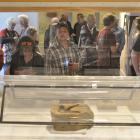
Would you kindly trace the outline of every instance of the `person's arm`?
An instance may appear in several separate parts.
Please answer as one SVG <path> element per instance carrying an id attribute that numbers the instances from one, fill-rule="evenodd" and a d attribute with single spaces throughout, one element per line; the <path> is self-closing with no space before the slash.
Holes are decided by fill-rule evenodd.
<path id="1" fill-rule="evenodd" d="M 12 43 L 14 42 L 14 38 L 10 37 L 0 37 L 0 42 L 1 44 Z"/>
<path id="2" fill-rule="evenodd" d="M 50 29 L 47 29 L 45 33 L 44 40 L 44 49 L 45 51 L 48 47 L 49 49 L 50 36 Z"/>
<path id="3" fill-rule="evenodd" d="M 12 37 L 7 37 L 6 34 L 6 30 L 2 30 L 0 33 L 0 44 L 13 43 L 14 42 L 14 38 Z"/>
<path id="4" fill-rule="evenodd" d="M 80 47 L 86 45 L 87 45 L 86 36 L 86 31 L 85 26 L 84 24 L 81 28 L 80 33 L 79 42 L 78 43 L 78 47 Z"/>
<path id="5" fill-rule="evenodd" d="M 124 47 L 125 43 L 125 31 L 122 29 L 121 29 L 119 34 L 117 35 L 116 36 L 117 43 L 118 47 L 118 52 L 121 53 Z"/>
<path id="6" fill-rule="evenodd" d="M 76 34 L 76 28 L 77 24 L 75 24 L 74 27 L 74 34 Z"/>
<path id="7" fill-rule="evenodd" d="M 92 41 L 97 42 L 98 34 L 99 34 L 99 30 L 96 28 L 94 28 L 93 36 L 95 37 L 95 40 Z"/>
<path id="8" fill-rule="evenodd" d="M 125 44 L 125 32 L 126 31 L 122 30 L 121 35 L 122 40 L 121 41 L 121 46 L 122 48 L 120 49 L 123 49 Z"/>
<path id="9" fill-rule="evenodd" d="M 74 31 L 71 25 L 71 22 L 67 21 L 67 23 L 69 30 L 71 36 L 74 32 Z"/>
<path id="10" fill-rule="evenodd" d="M 140 75 L 139 64 L 140 53 L 136 52 L 133 50 L 132 50 L 131 54 L 132 64 L 136 73 L 136 75 Z"/>
<path id="11" fill-rule="evenodd" d="M 110 38 L 109 42 L 111 49 L 111 54 L 113 54 L 117 53 L 118 48 L 119 46 L 117 44 L 116 40 L 116 36 L 112 33 L 110 33 Z"/>
<path id="12" fill-rule="evenodd" d="M 44 69 L 45 71 L 43 72 L 47 75 L 51 75 L 52 71 L 52 54 L 50 49 L 48 48 L 45 53 L 45 58 L 44 62 L 45 60 L 44 65 L 45 68 Z"/>

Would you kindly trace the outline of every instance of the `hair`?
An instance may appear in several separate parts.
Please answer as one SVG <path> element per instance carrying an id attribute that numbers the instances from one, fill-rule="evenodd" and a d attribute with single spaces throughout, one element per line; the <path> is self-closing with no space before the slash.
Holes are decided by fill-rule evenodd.
<path id="1" fill-rule="evenodd" d="M 24 24 L 28 25 L 29 24 L 29 20 L 28 16 L 23 14 L 24 15 L 19 15 L 18 18 L 23 21 Z"/>
<path id="2" fill-rule="evenodd" d="M 64 14 L 62 14 L 60 20 L 61 21 L 69 20 L 68 19 L 68 15 Z"/>
<path id="3" fill-rule="evenodd" d="M 108 14 L 104 16 L 103 21 L 104 26 L 110 26 L 114 21 L 115 23 L 116 18 L 113 14 Z"/>
<path id="4" fill-rule="evenodd" d="M 68 25 L 67 24 L 63 22 L 59 22 L 56 29 L 56 35 L 55 38 L 57 43 L 58 41 L 57 34 L 60 29 L 63 28 L 67 29 L 67 30 L 69 34 L 70 37 L 69 29 L 68 31 Z"/>
<path id="5" fill-rule="evenodd" d="M 12 17 L 9 17 L 6 22 L 7 24 L 7 26 L 11 26 L 12 24 L 16 24 L 16 19 Z"/>
<path id="6" fill-rule="evenodd" d="M 67 24 L 63 22 L 59 22 L 57 26 L 57 30 L 63 27 L 67 29 L 68 31 L 68 25 Z"/>
<path id="7" fill-rule="evenodd" d="M 140 32 L 140 17 L 136 17 L 136 26 L 137 30 L 139 30 Z"/>
<path id="8" fill-rule="evenodd" d="M 37 33 L 37 29 L 35 27 L 31 26 L 29 27 L 28 27 L 27 31 L 27 35 L 32 36 L 36 33 Z"/>
<path id="9" fill-rule="evenodd" d="M 83 18 L 84 18 L 84 15 L 82 13 L 78 13 L 77 16 L 79 16 Z"/>

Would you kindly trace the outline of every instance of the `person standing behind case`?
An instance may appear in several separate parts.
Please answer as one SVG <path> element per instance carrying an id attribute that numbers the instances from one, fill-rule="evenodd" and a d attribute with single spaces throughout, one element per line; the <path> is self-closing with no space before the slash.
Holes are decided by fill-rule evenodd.
<path id="1" fill-rule="evenodd" d="M 140 17 L 137 17 L 136 20 L 136 29 L 137 31 L 134 36 L 134 45 L 132 47 L 131 58 L 133 67 L 135 71 L 136 75 L 136 76 L 140 76 Z"/>
<path id="2" fill-rule="evenodd" d="M 16 20 L 13 18 L 11 17 L 7 19 L 7 26 L 6 28 L 1 30 L 0 33 L 0 47 L 3 51 L 4 55 L 4 64 L 1 71 L 0 72 L 1 75 L 9 74 L 9 70 L 10 64 L 12 60 L 12 56 L 14 53 L 16 49 L 17 43 L 18 45 L 18 40 L 19 36 L 17 32 L 14 29 L 16 25 Z"/>
<path id="3" fill-rule="evenodd" d="M 80 36 L 78 44 L 78 47 L 94 46 L 97 41 L 97 37 L 99 32 L 96 26 L 96 19 L 95 15 L 91 14 L 89 15 L 88 15 L 87 19 L 87 23 L 81 27 Z"/>
<path id="4" fill-rule="evenodd" d="M 82 13 L 78 13 L 77 16 L 77 21 L 74 26 L 74 27 L 75 41 L 77 45 L 79 40 L 80 35 L 81 27 L 86 24 L 86 22 L 84 18 L 84 15 Z"/>
<path id="5" fill-rule="evenodd" d="M 70 37 L 67 25 L 63 23 L 60 23 L 57 28 L 56 33 L 56 41 L 46 50 L 45 57 L 45 73 L 48 75 L 69 75 L 76 74 L 78 71 L 79 70 L 78 67 L 80 57 L 79 52 L 77 46 L 71 42 L 70 41 Z"/>
<path id="6" fill-rule="evenodd" d="M 116 18 L 116 21 L 113 28 L 112 27 L 112 32 L 115 34 L 116 38 L 116 42 L 118 46 L 118 50 L 117 50 L 120 56 L 121 54 L 121 53 L 124 47 L 125 43 L 125 33 L 124 29 L 119 26 L 119 20 L 120 19 Z"/>
<path id="7" fill-rule="evenodd" d="M 18 20 L 20 27 L 20 33 L 19 34 L 20 38 L 27 35 L 27 30 L 29 26 L 29 20 L 28 16 L 23 14 L 24 15 L 20 15 L 18 16 Z"/>
<path id="8" fill-rule="evenodd" d="M 55 17 L 51 19 L 51 23 L 47 29 L 46 28 L 44 39 L 44 51 L 46 51 L 47 47 L 48 49 L 50 45 L 54 42 L 56 33 L 56 29 L 59 22 L 59 19 L 56 17 Z"/>
<path id="9" fill-rule="evenodd" d="M 112 55 L 116 54 L 118 47 L 117 49 L 116 42 L 116 38 L 113 32 L 112 31 L 112 27 L 113 29 L 116 20 L 115 16 L 111 14 L 108 14 L 104 16 L 103 21 L 104 27 L 99 33 L 97 41 L 98 49 L 97 51 L 98 53 L 97 65 L 99 66 L 110 67 L 114 65 L 112 59 Z"/>
<path id="10" fill-rule="evenodd" d="M 22 37 L 19 41 L 17 48 L 17 52 L 13 55 L 13 58 L 11 63 L 10 72 L 13 76 L 15 74 L 18 75 L 27 75 L 44 74 L 44 60 L 40 53 L 39 53 L 35 51 L 34 42 L 29 36 L 26 36 Z"/>
<path id="11" fill-rule="evenodd" d="M 92 66 L 96 65 L 97 54 L 96 45 L 97 41 L 97 37 L 99 32 L 96 26 L 96 19 L 95 15 L 91 14 L 89 15 L 88 15 L 87 19 L 87 23 L 81 27 L 80 35 L 78 44 L 78 48 L 80 48 L 81 56 L 82 57 L 81 60 L 82 66 Z"/>
<path id="12" fill-rule="evenodd" d="M 34 48 L 36 52 L 40 52 L 39 49 L 39 40 L 38 33 L 36 28 L 32 26 L 30 26 L 29 28 L 28 26 L 27 32 L 27 36 L 29 36 L 34 42 L 34 47 L 36 48 Z"/>
<path id="13" fill-rule="evenodd" d="M 112 31 L 115 35 L 116 39 L 116 45 L 118 49 L 117 50 L 116 54 L 114 56 L 114 63 L 116 63 L 116 67 L 119 68 L 120 68 L 120 60 L 121 54 L 125 44 L 125 33 L 124 29 L 119 26 L 119 20 L 116 16 L 116 21 L 113 28 L 112 27 Z"/>

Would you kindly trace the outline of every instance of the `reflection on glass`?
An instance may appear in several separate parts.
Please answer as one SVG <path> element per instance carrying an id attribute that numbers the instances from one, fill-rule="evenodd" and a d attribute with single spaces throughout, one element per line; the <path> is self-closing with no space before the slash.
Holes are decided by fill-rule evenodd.
<path id="1" fill-rule="evenodd" d="M 51 11 L 41 12 L 15 12 L 7 13 L 1 12 L 0 17 L 1 21 L 0 26 L 3 29 L 0 33 L 1 42 L 1 49 L 3 49 L 4 55 L 4 60 L 6 58 L 10 60 L 9 62 L 4 61 L 4 65 L 0 71 L 0 75 L 13 74 L 17 74 L 34 75 L 38 74 L 45 75 L 103 75 L 107 76 L 114 75 L 136 75 L 136 70 L 135 63 L 132 63 L 132 56 L 131 52 L 135 41 L 134 37 L 134 33 L 138 34 L 134 22 L 136 17 L 139 17 L 139 13 L 124 13 L 118 12 L 114 13 L 110 13 L 103 11 L 99 12 L 87 11 L 80 12 L 76 11 L 65 11 L 57 11 L 49 12 Z M 20 66 L 23 68 L 27 66 L 40 71 L 39 73 L 31 71 L 29 72 L 15 72 L 22 68 L 17 68 L 20 59 L 16 56 L 19 49 L 21 39 L 24 35 L 30 37 L 34 44 L 33 47 L 33 51 L 32 55 L 27 57 L 23 59 L 24 65 Z M 10 18 L 14 18 L 16 23 L 13 27 L 12 21 L 7 22 L 8 24 L 3 23 Z M 12 51 L 3 47 L 12 43 Z M 64 24 L 67 31 L 60 30 L 60 25 Z M 18 36 L 16 37 L 11 33 L 13 29 L 18 33 Z M 3 30 L 9 30 L 11 26 L 10 34 L 3 33 Z M 38 61 L 32 62 L 31 57 L 34 58 L 36 55 Z M 23 49 L 19 52 L 20 58 L 23 57 Z M 25 62 L 27 58 L 30 65 Z M 12 70 L 14 66 L 15 71 Z M 40 58 L 42 59 L 40 63 Z M 139 69 L 139 64 L 137 68 Z M 30 61 L 28 58 L 30 57 Z"/>

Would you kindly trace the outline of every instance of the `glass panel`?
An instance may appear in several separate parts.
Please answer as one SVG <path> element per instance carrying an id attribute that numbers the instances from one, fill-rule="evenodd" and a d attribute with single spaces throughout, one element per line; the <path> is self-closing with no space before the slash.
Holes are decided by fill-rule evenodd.
<path id="1" fill-rule="evenodd" d="M 13 22 L 14 24 L 13 30 L 19 35 L 15 36 L 9 35 L 10 39 L 14 39 L 14 45 L 10 43 L 7 37 L 0 36 L 2 40 L 2 44 L 4 53 L 4 64 L 9 64 L 3 66 L 2 70 L 0 71 L 0 75 L 4 75 L 8 74 L 15 75 L 69 75 L 73 76 L 76 75 L 110 76 L 129 75 L 134 75 L 131 70 L 131 66 L 128 62 L 130 59 L 131 50 L 133 40 L 132 36 L 134 36 L 136 28 L 133 21 L 134 21 L 135 17 L 139 16 L 139 13 L 120 12 L 118 11 L 112 13 L 115 19 L 114 23 L 118 24 L 120 30 L 116 31 L 115 25 L 110 29 L 111 37 L 106 42 L 104 37 L 99 36 L 104 28 L 103 21 L 104 23 L 104 17 L 109 13 L 106 11 L 95 11 L 91 8 L 81 8 L 83 12 L 81 12 L 76 8 L 72 11 L 65 8 L 61 11 L 56 8 L 56 10 L 49 10 L 37 12 L 0 12 L 0 19 L 2 22 L 0 24 L 2 31 L 9 28 L 12 28 Z M 63 22 L 67 27 L 68 32 L 67 37 L 66 45 L 70 47 L 64 49 L 61 41 L 62 37 L 56 32 L 59 30 L 58 25 L 61 27 Z M 58 44 L 63 47 L 55 52 L 51 48 L 52 46 L 57 48 Z M 7 50 L 7 44 L 13 48 L 11 50 Z M 122 37 L 118 38 L 117 35 L 118 33 L 123 34 Z M 114 46 L 116 46 L 114 50 L 117 49 L 115 53 L 111 52 Z M 26 22 L 22 23 L 20 18 L 22 17 Z M 107 44 L 102 45 L 105 41 Z M 103 47 L 107 45 L 107 49 Z M 27 22 L 27 25 L 22 25 Z M 7 51 L 10 53 L 7 56 Z M 122 43 L 122 46 L 119 45 Z"/>
<path id="2" fill-rule="evenodd" d="M 80 107 L 82 105 L 88 106 L 91 111 L 94 115 L 93 122 L 98 125 L 103 125 L 99 123 L 113 123 L 117 124 L 122 123 L 119 125 L 125 125 L 131 123 L 136 124 L 140 122 L 139 117 L 139 90 L 140 86 L 135 84 L 138 82 L 132 80 L 126 83 L 127 78 L 121 78 L 124 80 L 119 80 L 113 81 L 112 78 L 105 78 L 105 81 L 101 81 L 97 78 L 91 77 L 88 79 L 95 79 L 91 81 L 86 81 L 82 82 L 82 80 L 78 80 L 75 78 L 70 77 L 70 81 L 68 77 L 61 78 L 63 77 L 56 77 L 57 80 L 52 80 L 48 81 L 46 76 L 46 80 L 42 76 L 43 82 L 46 84 L 41 84 L 42 79 L 35 81 L 28 81 L 28 76 L 23 80 L 19 79 L 23 82 L 21 85 L 16 84 L 17 81 L 13 82 L 11 86 L 7 81 L 7 86 L 5 86 L 5 97 L 4 104 L 3 121 L 22 122 L 42 122 L 51 124 L 53 123 L 51 111 L 53 107 L 60 107 L 63 111 L 63 109 Z M 77 82 L 79 81 L 78 87 L 74 86 L 75 81 Z M 38 81 L 39 86 L 32 85 Z M 27 80 L 29 85 L 24 85 L 23 83 L 26 83 Z M 76 122 L 78 120 L 72 120 L 72 122 Z M 58 120 L 58 122 L 63 122 L 62 120 Z M 85 118 L 81 119 L 81 123 Z M 49 76 L 48 79 L 52 79 Z M 31 80 L 31 76 L 29 79 Z"/>

